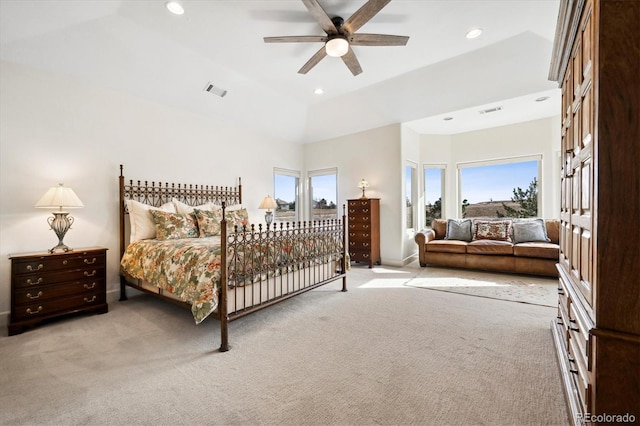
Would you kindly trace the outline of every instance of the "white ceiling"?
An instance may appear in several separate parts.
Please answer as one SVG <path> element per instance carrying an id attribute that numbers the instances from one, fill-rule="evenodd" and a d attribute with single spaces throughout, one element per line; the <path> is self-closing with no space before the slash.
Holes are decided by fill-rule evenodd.
<path id="1" fill-rule="evenodd" d="M 394 0 L 357 32 L 410 36 L 405 47 L 353 47 L 364 72 L 354 78 L 339 58 L 326 57 L 305 76 L 296 72 L 322 45 L 308 43 L 264 44 L 263 36 L 324 35 L 300 0 L 181 0 L 186 14 L 177 17 L 166 10 L 163 0 L 0 0 L 0 59 L 64 75 L 199 114 L 219 118 L 274 137 L 300 143 L 326 139 L 394 123 L 405 123 L 417 132 L 450 134 L 541 118 L 559 114 L 559 91 L 555 83 L 547 80 L 559 0 Z M 319 0 L 329 15 L 347 18 L 366 2 L 362 0 Z M 223 99 L 202 90 L 208 81 L 229 92 Z M 464 35 L 471 27 L 482 27 L 485 33 L 477 39 L 467 40 Z M 502 111 L 481 115 L 478 110 L 502 105 Z M 312 93 L 319 86 L 325 90 L 323 96 Z M 534 102 L 541 96 L 550 96 L 546 102 Z"/>

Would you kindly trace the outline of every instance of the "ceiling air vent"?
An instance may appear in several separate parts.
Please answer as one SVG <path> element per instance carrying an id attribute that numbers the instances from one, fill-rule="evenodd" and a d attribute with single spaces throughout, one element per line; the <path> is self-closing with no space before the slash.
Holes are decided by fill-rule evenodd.
<path id="1" fill-rule="evenodd" d="M 213 83 L 210 82 L 205 86 L 204 91 L 211 93 L 220 97 L 224 97 L 227 93 L 227 91 L 218 87 L 214 86 Z"/>
<path id="2" fill-rule="evenodd" d="M 480 110 L 479 113 L 482 114 L 490 113 L 502 110 L 503 108 L 502 106 L 498 106 L 496 107 L 483 110 Z"/>

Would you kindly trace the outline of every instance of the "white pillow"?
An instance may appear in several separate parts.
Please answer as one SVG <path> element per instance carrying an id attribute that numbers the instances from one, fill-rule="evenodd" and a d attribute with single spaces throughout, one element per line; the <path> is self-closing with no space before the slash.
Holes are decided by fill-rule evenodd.
<path id="1" fill-rule="evenodd" d="M 150 212 L 151 209 L 165 211 L 165 212 L 176 213 L 176 209 L 173 203 L 169 202 L 164 204 L 159 207 L 155 207 L 132 200 L 126 200 L 126 201 L 130 219 L 130 242 L 132 242 L 144 239 L 151 239 L 156 237 L 156 229 L 154 220 Z"/>
<path id="2" fill-rule="evenodd" d="M 213 211 L 216 208 L 220 208 L 220 206 L 217 206 L 211 202 L 206 203 L 198 206 L 191 206 L 178 200 L 173 197 L 172 201 L 175 206 L 176 212 L 184 214 L 193 213 L 194 209 L 209 211 Z"/>

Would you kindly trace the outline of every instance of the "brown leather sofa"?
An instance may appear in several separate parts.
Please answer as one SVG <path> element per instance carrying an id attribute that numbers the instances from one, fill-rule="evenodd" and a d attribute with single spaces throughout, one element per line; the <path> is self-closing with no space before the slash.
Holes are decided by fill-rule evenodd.
<path id="1" fill-rule="evenodd" d="M 447 219 L 435 219 L 432 224 L 432 229 L 417 232 L 414 239 L 419 249 L 419 262 L 422 267 L 430 265 L 483 270 L 558 277 L 558 272 L 555 266 L 559 258 L 559 220 L 545 220 L 546 232 L 550 242 L 527 242 L 515 244 L 502 241 L 479 240 L 470 242 L 453 240 L 445 240 L 447 225 Z"/>

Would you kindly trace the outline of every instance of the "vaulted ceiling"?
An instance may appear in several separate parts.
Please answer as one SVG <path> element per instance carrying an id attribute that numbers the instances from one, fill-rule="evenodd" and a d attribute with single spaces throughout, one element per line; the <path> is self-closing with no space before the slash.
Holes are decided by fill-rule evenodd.
<path id="1" fill-rule="evenodd" d="M 179 16 L 167 11 L 164 0 L 49 0 L 0 0 L 0 48 L 1 60 L 23 64 L 225 121 L 295 143 L 313 142 L 395 123 L 406 123 L 418 133 L 455 133 L 560 114 L 557 84 L 547 79 L 559 0 L 393 0 L 358 31 L 362 32 L 410 36 L 408 44 L 402 47 L 353 47 L 364 73 L 354 77 L 339 58 L 326 57 L 305 76 L 296 72 L 322 45 L 310 43 L 264 44 L 264 36 L 315 35 L 325 34 L 300 0 L 181 0 L 185 13 Z M 366 2 L 362 0 L 319 0 L 327 15 L 347 18 Z M 209 82 L 228 92 L 223 98 L 203 90 Z M 479 38 L 468 40 L 464 34 L 474 26 L 485 30 Z M 480 114 L 480 110 L 503 107 L 494 113 Z M 316 88 L 323 88 L 323 95 L 313 94 Z M 543 103 L 535 100 L 549 96 Z"/>

